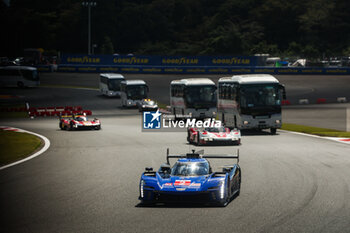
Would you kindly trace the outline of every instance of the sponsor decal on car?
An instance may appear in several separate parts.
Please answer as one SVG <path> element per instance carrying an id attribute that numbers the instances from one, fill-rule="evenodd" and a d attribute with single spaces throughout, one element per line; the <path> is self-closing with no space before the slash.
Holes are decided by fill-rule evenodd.
<path id="1" fill-rule="evenodd" d="M 174 184 L 174 186 L 189 186 L 191 184 L 191 180 L 176 180 Z"/>
<path id="2" fill-rule="evenodd" d="M 191 187 L 195 187 L 196 188 L 201 186 L 201 183 L 193 183 L 189 186 Z"/>

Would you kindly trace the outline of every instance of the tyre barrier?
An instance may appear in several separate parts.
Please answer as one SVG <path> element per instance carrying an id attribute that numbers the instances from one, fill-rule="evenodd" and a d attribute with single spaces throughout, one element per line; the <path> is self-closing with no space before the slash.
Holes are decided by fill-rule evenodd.
<path id="1" fill-rule="evenodd" d="M 324 98 L 318 98 L 317 100 L 317 104 L 325 104 L 326 103 L 326 99 Z"/>
<path id="2" fill-rule="evenodd" d="M 28 115 L 31 117 L 44 117 L 57 116 L 68 115 L 81 114 L 92 115 L 92 111 L 90 110 L 82 110 L 84 109 L 80 106 L 68 106 L 62 107 L 58 106 L 60 107 L 31 107 L 27 110 L 24 111 L 28 111 Z"/>
<path id="3" fill-rule="evenodd" d="M 307 99 L 299 99 L 299 104 L 309 104 L 309 100 Z"/>
<path id="4" fill-rule="evenodd" d="M 337 102 L 340 103 L 346 103 L 347 101 L 346 97 L 337 97 Z"/>
<path id="5" fill-rule="evenodd" d="M 282 100 L 281 104 L 284 105 L 290 105 L 291 104 L 289 100 Z"/>

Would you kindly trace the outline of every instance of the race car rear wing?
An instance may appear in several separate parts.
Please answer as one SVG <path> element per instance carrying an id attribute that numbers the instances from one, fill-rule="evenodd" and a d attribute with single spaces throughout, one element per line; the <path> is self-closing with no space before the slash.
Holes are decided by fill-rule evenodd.
<path id="1" fill-rule="evenodd" d="M 204 154 L 204 150 L 199 151 L 195 152 L 195 150 L 192 150 L 192 153 L 183 154 L 179 155 L 170 155 L 169 152 L 169 148 L 167 148 L 167 154 L 166 158 L 167 160 L 167 164 L 170 164 L 169 159 L 172 158 L 200 158 L 219 159 L 237 159 L 237 165 L 239 162 L 239 149 L 237 149 L 237 153 L 235 155 L 233 154 L 212 154 L 202 155 Z"/>

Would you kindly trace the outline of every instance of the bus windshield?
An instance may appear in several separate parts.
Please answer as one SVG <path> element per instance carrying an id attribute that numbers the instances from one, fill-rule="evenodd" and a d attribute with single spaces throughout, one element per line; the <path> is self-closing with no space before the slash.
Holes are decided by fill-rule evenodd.
<path id="1" fill-rule="evenodd" d="M 281 93 L 278 87 L 278 85 L 268 84 L 265 84 L 261 85 L 242 85 L 241 88 L 241 95 L 240 101 L 242 109 L 243 108 L 250 108 L 259 107 L 272 106 L 270 107 L 276 106 L 280 106 L 281 102 Z"/>
<path id="2" fill-rule="evenodd" d="M 120 91 L 120 85 L 121 81 L 124 81 L 121 79 L 109 79 L 108 82 L 108 89 L 111 91 Z"/>
<path id="3" fill-rule="evenodd" d="M 127 93 L 127 98 L 130 99 L 134 100 L 138 100 L 142 99 L 147 98 L 147 94 L 148 90 L 147 86 L 143 85 L 129 85 L 131 86 L 127 86 L 126 95 Z"/>
<path id="4" fill-rule="evenodd" d="M 186 87 L 185 96 L 185 100 L 187 107 L 192 108 L 206 108 L 215 107 L 217 99 L 216 98 L 216 87 L 211 85 L 206 86 L 202 85 L 204 86 L 188 86 Z"/>
<path id="5" fill-rule="evenodd" d="M 199 176 L 208 175 L 209 173 L 209 164 L 206 162 L 177 162 L 173 167 L 171 171 L 171 175 L 178 176 Z"/>
<path id="6" fill-rule="evenodd" d="M 34 81 L 38 81 L 39 80 L 39 76 L 37 70 L 20 70 L 20 71 L 25 79 Z"/>

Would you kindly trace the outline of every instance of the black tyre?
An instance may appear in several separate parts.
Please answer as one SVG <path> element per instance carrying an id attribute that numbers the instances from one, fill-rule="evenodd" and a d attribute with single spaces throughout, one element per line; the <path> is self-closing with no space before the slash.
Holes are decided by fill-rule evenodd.
<path id="1" fill-rule="evenodd" d="M 187 142 L 191 144 L 190 136 L 190 132 L 188 130 L 187 132 Z"/>
<path id="2" fill-rule="evenodd" d="M 236 145 L 240 145 L 241 143 L 241 139 L 238 139 L 236 143 Z"/>
<path id="3" fill-rule="evenodd" d="M 201 146 L 200 137 L 199 132 L 196 138 L 197 139 L 197 143 L 196 141 L 197 146 Z"/>
<path id="4" fill-rule="evenodd" d="M 72 131 L 74 130 L 74 123 L 72 121 L 70 124 L 69 130 Z"/>
<path id="5" fill-rule="evenodd" d="M 95 130 L 100 130 L 101 129 L 101 125 L 97 126 L 96 125 Z"/>
<path id="6" fill-rule="evenodd" d="M 275 135 L 277 131 L 277 129 L 275 128 L 271 128 L 270 131 L 272 135 Z"/>
<path id="7" fill-rule="evenodd" d="M 59 128 L 62 130 L 64 130 L 64 123 L 63 122 L 59 122 Z"/>

